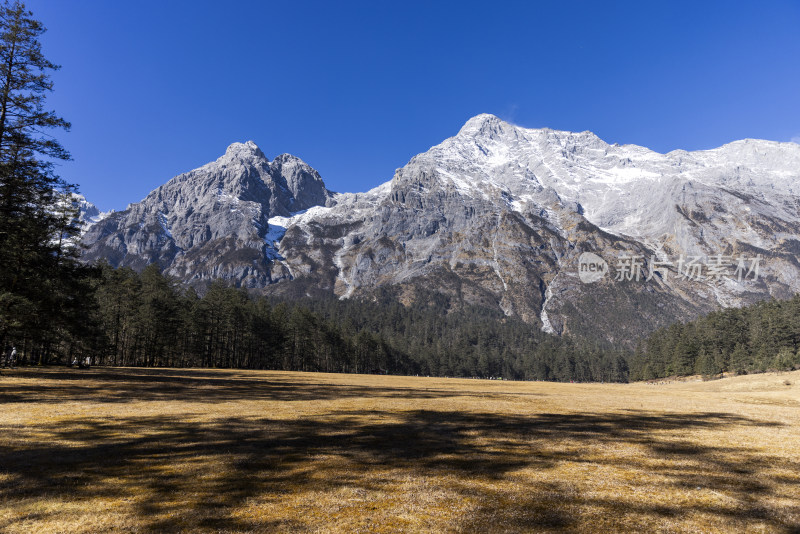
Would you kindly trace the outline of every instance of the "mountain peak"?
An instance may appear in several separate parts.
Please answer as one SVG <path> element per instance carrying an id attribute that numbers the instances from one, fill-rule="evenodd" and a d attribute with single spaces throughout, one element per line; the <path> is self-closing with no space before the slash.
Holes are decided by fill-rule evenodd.
<path id="1" fill-rule="evenodd" d="M 509 124 L 492 114 L 483 113 L 469 119 L 459 131 L 459 135 L 465 134 L 470 135 L 474 135 L 478 133 L 490 131 L 495 131 Z"/>
<path id="2" fill-rule="evenodd" d="M 288 153 L 284 153 L 275 157 L 273 163 L 278 164 L 287 164 L 291 163 L 298 164 L 303 164 L 307 165 L 302 159 L 298 157 Z"/>
<path id="3" fill-rule="evenodd" d="M 246 157 L 254 157 L 267 158 L 256 144 L 251 140 L 244 143 L 237 142 L 230 144 L 226 150 L 225 156 L 232 157 L 237 157 L 241 158 Z"/>

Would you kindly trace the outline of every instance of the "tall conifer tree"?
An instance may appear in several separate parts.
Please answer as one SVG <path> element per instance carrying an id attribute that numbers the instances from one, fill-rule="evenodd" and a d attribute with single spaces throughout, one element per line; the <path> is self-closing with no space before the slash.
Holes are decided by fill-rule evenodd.
<path id="1" fill-rule="evenodd" d="M 45 107 L 46 96 L 54 88 L 49 74 L 60 68 L 43 56 L 39 39 L 45 29 L 20 1 L 0 3 L 0 350 L 12 336 L 53 333 L 51 326 L 66 322 L 68 312 L 73 303 L 65 293 L 74 289 L 75 250 L 74 239 L 77 229 L 71 200 L 75 187 L 66 183 L 54 173 L 53 161 L 70 159 L 70 155 L 50 133 L 55 129 L 69 129 L 70 124 Z"/>

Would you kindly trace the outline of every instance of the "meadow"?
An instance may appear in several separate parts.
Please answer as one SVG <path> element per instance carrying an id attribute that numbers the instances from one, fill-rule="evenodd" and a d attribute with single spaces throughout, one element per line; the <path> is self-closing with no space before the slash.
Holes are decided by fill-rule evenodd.
<path id="1" fill-rule="evenodd" d="M 70 369 L 6 369 L 0 377 L 0 531 L 6 533 L 191 532 L 800 532 L 800 371 L 659 384 L 579 384 L 255 371 L 116 368 Z"/>

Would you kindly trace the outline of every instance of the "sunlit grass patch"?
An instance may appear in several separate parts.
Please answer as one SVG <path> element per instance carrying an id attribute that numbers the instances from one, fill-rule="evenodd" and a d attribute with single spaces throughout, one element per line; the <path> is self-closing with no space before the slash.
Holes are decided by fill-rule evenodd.
<path id="1" fill-rule="evenodd" d="M 335 531 L 339 532 L 478 531 L 611 531 L 794 532 L 800 524 L 800 411 L 797 386 L 784 386 L 786 379 L 797 384 L 800 373 L 733 378 L 717 381 L 676 383 L 662 386 L 528 383 L 379 376 L 194 370 L 97 369 L 91 371 L 21 370 L 0 380 L 0 532 L 212 532 Z"/>

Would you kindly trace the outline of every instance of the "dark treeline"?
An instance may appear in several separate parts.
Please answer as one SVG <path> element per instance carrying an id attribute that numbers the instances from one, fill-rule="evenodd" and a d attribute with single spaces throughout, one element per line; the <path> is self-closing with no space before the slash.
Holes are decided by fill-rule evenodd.
<path id="1" fill-rule="evenodd" d="M 329 298 L 285 302 L 257 296 L 214 282 L 202 297 L 163 276 L 154 264 L 139 273 L 127 268 L 116 269 L 101 264 L 94 279 L 92 311 L 77 337 L 64 333 L 62 344 L 50 344 L 44 362 L 65 363 L 90 355 L 97 364 L 135 366 L 161 366 L 272 369 L 335 372 L 413 374 L 521 379 L 595 381 L 625 381 L 628 373 L 624 356 L 541 333 L 537 328 L 488 310 L 472 307 L 453 313 L 448 297 L 433 292 L 422 306 L 403 306 L 387 291 L 370 301 Z M 35 345 L 33 337 L 23 342 Z"/>
<path id="2" fill-rule="evenodd" d="M 348 337 L 360 331 L 379 336 L 380 341 L 403 356 L 415 373 L 438 376 L 459 376 L 498 377 L 526 380 L 625 381 L 629 373 L 624 355 L 566 338 L 560 338 L 541 332 L 538 327 L 504 315 L 500 311 L 474 306 L 455 306 L 446 295 L 436 292 L 418 296 L 414 305 L 404 306 L 398 301 L 391 288 L 384 288 L 368 300 L 309 299 L 300 302 L 315 314 L 331 322 Z"/>
<path id="3" fill-rule="evenodd" d="M 696 374 L 712 376 L 725 372 L 747 373 L 800 368 L 800 296 L 784 301 L 767 301 L 745 308 L 733 308 L 715 312 L 689 323 L 677 323 L 652 333 L 633 355 L 594 346 L 586 342 L 548 335 L 531 325 L 486 308 L 455 306 L 446 295 L 433 292 L 422 296 L 414 306 L 403 306 L 390 289 L 383 289 L 368 300 L 323 298 L 284 301 L 255 295 L 219 282 L 211 284 L 203 296 L 163 276 L 155 264 L 138 273 L 128 268 L 115 269 L 106 264 L 88 271 L 89 276 L 73 286 L 82 290 L 72 296 L 70 308 L 60 308 L 61 319 L 20 321 L 6 332 L 29 363 L 64 364 L 90 356 L 97 365 L 234 368 L 473 377 L 502 377 L 508 379 L 566 381 L 623 381 Z"/>
<path id="4" fill-rule="evenodd" d="M 800 295 L 791 299 L 780 301 L 765 301 L 745 308 L 731 308 L 715 312 L 687 324 L 677 323 L 657 331 L 650 335 L 631 359 L 631 379 L 637 380 L 679 375 L 701 374 L 710 377 L 725 372 L 742 374 L 772 370 L 789 370 L 800 367 Z"/>

